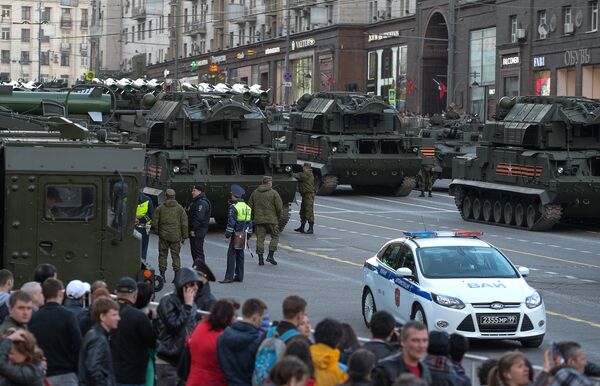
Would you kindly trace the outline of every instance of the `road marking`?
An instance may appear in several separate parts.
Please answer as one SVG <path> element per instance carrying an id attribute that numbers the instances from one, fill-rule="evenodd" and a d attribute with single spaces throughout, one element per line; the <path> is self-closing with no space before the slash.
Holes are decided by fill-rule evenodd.
<path id="1" fill-rule="evenodd" d="M 322 259 L 333 261 L 350 265 L 354 266 L 363 267 L 363 264 L 360 264 L 346 260 L 338 258 L 325 255 L 320 253 L 314 252 L 292 247 L 284 244 L 279 244 L 279 248 L 293 252 L 318 257 Z"/>
<path id="2" fill-rule="evenodd" d="M 384 229 L 389 230 L 396 232 L 406 232 L 406 230 L 399 229 L 380 225 L 366 223 L 357 221 L 340 218 L 323 215 L 317 214 L 314 215 L 317 217 L 321 217 L 339 221 L 347 222 L 359 225 L 371 226 L 372 227 Z"/>
<path id="3" fill-rule="evenodd" d="M 589 283 L 596 283 L 596 281 L 588 279 L 581 279 L 581 281 Z"/>
<path id="4" fill-rule="evenodd" d="M 570 275 L 566 275 L 565 277 L 572 280 L 576 280 L 578 278 Z"/>
<path id="5" fill-rule="evenodd" d="M 566 247 L 563 249 L 571 251 L 575 251 L 576 249 L 568 247 Z"/>
<path id="6" fill-rule="evenodd" d="M 547 274 L 554 275 L 558 275 L 558 273 L 549 271 L 544 272 Z"/>
<path id="7" fill-rule="evenodd" d="M 556 248 L 560 248 L 560 246 L 551 244 L 547 246 L 550 246 L 548 247 Z"/>
<path id="8" fill-rule="evenodd" d="M 590 254 L 593 252 L 585 250 L 584 251 L 580 251 L 581 253 Z"/>
<path id="9" fill-rule="evenodd" d="M 575 322 L 584 323 L 589 325 L 593 327 L 600 328 L 600 324 L 589 321 L 575 317 L 564 314 L 563 314 L 548 310 L 545 310 L 547 314 L 552 316 L 564 318 Z"/>
<path id="10" fill-rule="evenodd" d="M 414 204 L 409 203 L 401 201 L 392 200 L 379 197 L 365 196 L 360 196 L 363 197 L 368 198 L 370 199 L 382 201 L 411 206 L 414 206 L 419 207 L 441 211 L 445 212 L 454 213 L 459 212 L 456 210 L 452 210 L 434 207 L 430 206 Z"/>
<path id="11" fill-rule="evenodd" d="M 600 268 L 600 265 L 596 265 L 587 263 L 580 262 L 571 260 L 558 258 L 539 254 L 532 253 L 521 251 L 503 248 L 498 248 L 504 251 L 520 254 L 543 258 L 544 259 L 559 261 L 568 263 L 578 265 L 584 266 L 592 268 Z"/>

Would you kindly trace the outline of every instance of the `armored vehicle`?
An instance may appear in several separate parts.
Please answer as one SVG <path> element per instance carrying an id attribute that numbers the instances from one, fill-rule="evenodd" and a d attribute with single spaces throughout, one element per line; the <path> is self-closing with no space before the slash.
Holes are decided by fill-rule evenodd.
<path id="1" fill-rule="evenodd" d="M 455 158 L 453 166 L 453 180 L 450 186 L 450 192 L 463 219 L 532 230 L 548 230 L 563 218 L 598 218 L 600 214 L 600 203 L 598 199 L 600 191 L 600 101 L 578 97 L 549 97 L 526 96 L 511 98 L 504 97 L 498 102 L 497 121 L 485 123 L 482 141 L 474 154 Z"/>
<path id="2" fill-rule="evenodd" d="M 435 114 L 429 121 L 428 126 L 422 131 L 421 135 L 425 138 L 433 138 L 435 141 L 435 154 L 434 179 L 448 179 L 452 178 L 452 165 L 453 159 L 457 156 L 475 152 L 475 148 L 480 139 L 482 126 L 477 117 L 469 116 L 460 117 L 451 119 Z"/>
<path id="3" fill-rule="evenodd" d="M 16 101 L 27 100 L 27 95 L 9 91 L 0 98 L 0 177 L 2 221 L 0 266 L 14 272 L 16 285 L 30 281 L 37 264 L 50 263 L 56 266 L 62 280 L 80 279 L 86 281 L 105 280 L 112 289 L 123 275 L 134 276 L 140 274 L 140 241 L 133 236 L 138 188 L 142 182 L 145 150 L 142 144 L 130 142 L 125 134 L 115 141 L 107 140 L 106 135 L 100 135 L 100 140 L 85 127 L 62 115 L 48 112 L 45 107 L 60 107 L 58 102 L 45 103 L 27 101 L 35 105 L 33 109 L 47 115 L 26 115 L 17 113 L 11 107 Z M 96 97 L 90 97 L 87 111 L 98 110 Z M 87 97 L 81 95 L 71 100 L 82 104 Z"/>
<path id="4" fill-rule="evenodd" d="M 354 189 L 363 191 L 368 188 L 385 188 L 397 196 L 407 196 L 416 185 L 416 176 L 423 161 L 433 163 L 434 152 L 433 140 L 399 134 L 400 127 L 397 111 L 382 99 L 357 93 L 335 92 L 323 92 L 312 95 L 306 94 L 299 99 L 296 106 L 296 111 L 289 114 L 290 147 L 298 153 L 298 163 L 312 162 L 317 195 L 328 195 L 334 192 L 338 184 L 351 184 Z"/>
<path id="5" fill-rule="evenodd" d="M 251 92 L 237 93 L 224 85 L 213 88 L 207 85 L 193 86 L 185 83 L 184 88 L 190 91 L 163 93 L 145 117 L 147 130 L 146 141 L 148 150 L 145 169 L 147 186 L 155 189 L 155 193 L 159 194 L 169 187 L 176 191 L 179 202 L 186 203 L 191 199 L 190 190 L 193 184 L 202 184 L 206 186 L 206 193 L 212 204 L 212 215 L 218 223 L 225 224 L 231 184 L 238 184 L 246 189 L 246 199 L 260 184 L 264 175 L 272 175 L 274 189 L 278 191 L 284 203 L 284 211 L 280 220 L 280 229 L 284 228 L 290 217 L 290 203 L 294 200 L 297 184 L 292 175 L 292 166 L 296 164 L 296 154 L 271 136 L 262 111 L 253 101 L 254 96 Z"/>

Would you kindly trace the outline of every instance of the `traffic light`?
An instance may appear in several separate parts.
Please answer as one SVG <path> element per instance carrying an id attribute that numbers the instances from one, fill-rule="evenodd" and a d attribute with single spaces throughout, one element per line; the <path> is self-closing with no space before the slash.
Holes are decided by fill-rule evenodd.
<path id="1" fill-rule="evenodd" d="M 212 72 L 218 72 L 218 66 L 216 65 L 211 65 L 209 69 L 211 73 Z"/>
<path id="2" fill-rule="evenodd" d="M 196 61 L 192 61 L 190 65 L 194 71 L 195 70 L 196 70 L 198 66 L 198 63 Z"/>

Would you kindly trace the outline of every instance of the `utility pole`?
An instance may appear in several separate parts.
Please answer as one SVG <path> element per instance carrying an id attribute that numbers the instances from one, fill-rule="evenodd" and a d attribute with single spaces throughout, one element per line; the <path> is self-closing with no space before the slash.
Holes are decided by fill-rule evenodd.
<path id="1" fill-rule="evenodd" d="M 176 91 L 179 81 L 179 34 L 180 26 L 181 0 L 176 0 L 175 21 L 175 58 L 174 63 L 175 67 L 174 72 L 174 77 L 173 81 L 175 85 L 175 89 Z"/>
<path id="2" fill-rule="evenodd" d="M 38 82 L 42 82 L 41 71 L 41 54 L 42 34 L 43 33 L 42 26 L 43 21 L 42 18 L 42 3 L 43 2 L 39 1 L 38 6 Z"/>
<path id="3" fill-rule="evenodd" d="M 290 0 L 286 0 L 286 47 L 284 63 L 284 68 L 285 74 L 289 74 L 289 61 L 290 39 Z M 290 87 L 284 87 L 284 102 L 286 107 L 290 106 L 289 105 L 289 101 Z M 282 79 L 277 80 L 281 85 Z"/>
<path id="4" fill-rule="evenodd" d="M 455 0 L 449 0 L 448 23 L 447 21 L 448 29 L 448 57 L 447 80 L 447 92 L 446 96 L 447 102 L 447 107 L 453 102 L 454 94 L 454 63 L 455 41 L 455 23 L 456 19 L 455 14 L 455 6 L 456 8 Z"/>

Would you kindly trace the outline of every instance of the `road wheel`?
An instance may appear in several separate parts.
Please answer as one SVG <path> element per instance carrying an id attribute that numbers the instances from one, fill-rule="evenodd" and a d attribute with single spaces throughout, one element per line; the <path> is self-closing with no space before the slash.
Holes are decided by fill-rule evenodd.
<path id="1" fill-rule="evenodd" d="M 523 226 L 525 219 L 526 215 L 525 212 L 525 208 L 523 204 L 519 202 L 515 206 L 515 215 L 514 213 L 515 219 L 515 224 L 518 226 Z"/>
<path id="2" fill-rule="evenodd" d="M 531 204 L 530 203 L 527 207 L 526 217 L 527 225 L 528 229 L 532 229 L 537 221 L 538 221 L 540 213 L 537 209 L 537 205 Z"/>
<path id="3" fill-rule="evenodd" d="M 504 223 L 508 225 L 512 224 L 513 220 L 514 212 L 514 208 L 512 202 L 508 201 L 505 201 L 503 211 Z"/>
<path id="4" fill-rule="evenodd" d="M 322 176 L 319 174 L 315 176 L 315 190 L 317 195 L 325 196 L 330 195 L 334 193 L 336 189 L 338 184 L 338 180 L 337 176 L 329 175 Z"/>
<path id="5" fill-rule="evenodd" d="M 502 204 L 500 200 L 496 200 L 494 203 L 493 210 L 493 218 L 494 222 L 499 223 L 502 221 L 503 209 L 503 208 Z"/>
<path id="6" fill-rule="evenodd" d="M 471 218 L 472 213 L 472 200 L 471 196 L 466 196 L 463 201 L 462 207 L 462 211 L 463 219 L 467 219 Z"/>
<path id="7" fill-rule="evenodd" d="M 412 320 L 420 321 L 421 322 L 426 326 L 427 326 L 427 319 L 424 311 L 420 304 L 415 304 L 413 307 L 413 311 L 411 317 Z"/>
<path id="8" fill-rule="evenodd" d="M 363 292 L 362 303 L 362 312 L 365 324 L 369 329 L 371 321 L 373 315 L 377 310 L 375 303 L 374 297 L 370 289 L 366 287 Z"/>
<path id="9" fill-rule="evenodd" d="M 159 292 L 163 289 L 165 280 L 165 278 L 155 273 L 154 278 L 154 291 L 155 293 Z"/>
<path id="10" fill-rule="evenodd" d="M 483 201 L 483 208 L 482 212 L 483 216 L 483 220 L 487 222 L 490 222 L 492 218 L 492 214 L 493 210 L 491 201 L 487 199 Z"/>
<path id="11" fill-rule="evenodd" d="M 537 348 L 542 344 L 544 337 L 544 335 L 543 335 L 535 337 L 521 340 L 520 341 L 523 347 L 530 348 Z"/>
<path id="12" fill-rule="evenodd" d="M 475 198 L 473 201 L 472 207 L 473 217 L 475 220 L 479 220 L 481 216 L 482 208 L 482 204 L 480 198 Z"/>

